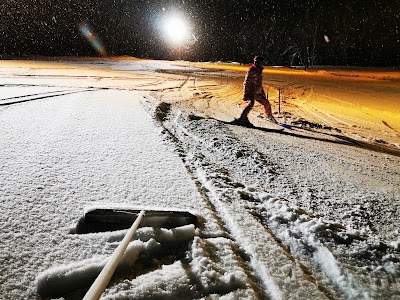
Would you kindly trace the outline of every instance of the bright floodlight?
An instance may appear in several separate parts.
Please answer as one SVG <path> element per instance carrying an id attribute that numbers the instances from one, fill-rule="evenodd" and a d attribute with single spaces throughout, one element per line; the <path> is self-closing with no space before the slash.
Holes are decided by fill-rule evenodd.
<path id="1" fill-rule="evenodd" d="M 188 34 L 188 28 L 184 20 L 176 16 L 174 16 L 166 20 L 165 27 L 165 31 L 167 35 L 168 40 L 169 40 L 174 43 L 178 44 L 182 42 L 187 38 Z"/>

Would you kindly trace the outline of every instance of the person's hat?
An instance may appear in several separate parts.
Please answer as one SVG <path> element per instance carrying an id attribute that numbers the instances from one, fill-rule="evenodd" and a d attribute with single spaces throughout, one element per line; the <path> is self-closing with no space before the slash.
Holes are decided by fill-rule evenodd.
<path id="1" fill-rule="evenodd" d="M 258 55 L 254 57 L 254 61 L 257 62 L 255 61 L 260 61 L 260 62 L 264 61 L 264 58 L 262 56 L 258 56 Z"/>

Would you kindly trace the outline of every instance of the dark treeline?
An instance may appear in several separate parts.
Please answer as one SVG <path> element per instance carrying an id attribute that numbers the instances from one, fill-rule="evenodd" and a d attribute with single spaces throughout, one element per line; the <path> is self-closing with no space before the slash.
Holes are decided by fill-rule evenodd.
<path id="1" fill-rule="evenodd" d="M 400 66 L 400 5 L 399 0 L 376 0 L 372 1 L 356 0 L 285 0 L 254 1 L 172 0 L 161 1 L 131 0 L 46 0 L 42 1 L 28 0 L 3 1 L 0 5 L 0 54 L 57 56 L 64 55 L 93 55 L 97 54 L 79 32 L 78 25 L 83 21 L 87 21 L 95 30 L 106 46 L 108 55 L 127 55 L 160 59 L 217 60 L 236 61 L 245 63 L 249 62 L 254 54 L 264 54 L 271 65 L 347 65 L 370 66 Z M 196 42 L 192 41 L 178 51 L 172 49 L 163 38 L 162 29 L 163 16 L 177 9 L 184 13 L 191 24 Z"/>

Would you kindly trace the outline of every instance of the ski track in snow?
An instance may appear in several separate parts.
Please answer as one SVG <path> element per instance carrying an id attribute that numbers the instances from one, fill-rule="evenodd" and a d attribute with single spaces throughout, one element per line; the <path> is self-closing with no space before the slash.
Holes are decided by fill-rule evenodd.
<path id="1" fill-rule="evenodd" d="M 350 193 L 346 193 L 346 185 L 353 185 L 344 183 L 344 194 L 336 193 L 337 204 L 343 202 L 343 198 L 347 198 L 349 205 L 343 209 L 343 224 L 332 221 L 329 212 L 333 207 L 323 207 L 314 210 L 325 217 L 314 216 L 312 211 L 306 212 L 297 205 L 311 206 L 310 200 L 320 204 L 319 200 L 328 199 L 334 202 L 324 192 L 321 185 L 322 199 L 317 195 L 298 194 L 298 192 L 305 189 L 304 182 L 292 182 L 280 174 L 284 169 L 267 157 L 272 149 L 264 150 L 266 156 L 246 148 L 230 134 L 226 133 L 226 128 L 215 120 L 188 120 L 177 123 L 177 119 L 185 119 L 181 116 L 175 119 L 175 125 L 179 139 L 183 139 L 185 145 L 196 145 L 188 147 L 193 151 L 199 152 L 196 156 L 202 160 L 201 165 L 206 165 L 207 170 L 197 167 L 196 171 L 200 181 L 211 194 L 209 199 L 214 199 L 217 210 L 224 215 L 228 227 L 241 245 L 253 256 L 257 256 L 249 246 L 249 241 L 241 240 L 239 220 L 231 220 L 233 213 L 220 202 L 228 202 L 232 206 L 242 206 L 244 216 L 246 207 L 258 215 L 261 220 L 275 235 L 277 240 L 284 244 L 295 260 L 301 261 L 312 274 L 313 280 L 328 297 L 351 299 L 373 299 L 382 295 L 382 290 L 390 290 L 391 283 L 399 274 L 399 267 L 395 256 L 396 251 L 386 244 L 381 248 L 381 241 L 377 240 L 372 231 L 361 233 L 372 219 L 378 224 L 382 216 L 382 212 L 377 215 L 375 219 L 364 210 L 375 197 L 383 197 L 382 202 L 391 201 L 391 197 L 397 197 L 389 191 L 396 191 L 397 173 L 393 169 L 393 177 L 388 177 L 388 184 L 394 183 L 385 197 L 386 190 L 380 193 L 373 191 L 369 199 L 369 191 L 359 191 L 354 195 L 354 186 L 349 189 Z M 280 291 L 268 273 L 260 270 L 259 276 L 263 278 L 266 289 L 270 289 L 271 298 L 281 299 Z M 399 221 L 396 219 L 386 224 L 385 229 L 395 228 Z M 346 265 L 351 263 L 360 265 L 356 272 Z M 229 194 L 232 184 L 242 187 Z M 340 175 L 335 183 L 335 188 L 339 193 Z M 384 294 L 387 298 L 395 297 L 396 292 Z M 258 189 L 268 192 L 265 196 L 259 195 Z M 246 135 L 245 141 L 252 143 L 252 139 Z M 355 247 L 351 251 L 342 245 Z M 358 204 L 353 203 L 353 197 L 359 200 Z M 331 177 L 338 177 L 333 170 Z M 263 133 L 253 135 L 266 137 Z M 249 178 L 253 182 L 245 183 Z M 261 266 L 257 261 L 253 265 Z M 350 223 L 345 217 L 350 216 Z M 371 279 L 371 272 L 376 273 Z M 275 278 L 278 282 L 283 278 Z M 322 171 L 329 169 L 328 165 Z M 236 179 L 241 183 L 234 183 Z M 359 255 L 353 252 L 360 251 Z M 324 244 L 330 245 L 328 249 Z M 374 167 L 379 168 L 378 163 Z M 248 129 L 237 129 L 243 131 Z"/>

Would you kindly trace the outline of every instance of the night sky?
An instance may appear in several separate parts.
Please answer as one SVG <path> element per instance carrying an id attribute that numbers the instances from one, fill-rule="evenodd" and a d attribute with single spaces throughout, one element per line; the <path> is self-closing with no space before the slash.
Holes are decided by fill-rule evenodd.
<path id="1" fill-rule="evenodd" d="M 79 24 L 85 22 L 95 31 L 97 36 L 103 43 L 108 55 L 127 55 L 160 59 L 185 59 L 195 61 L 221 60 L 248 63 L 255 54 L 263 54 L 267 59 L 267 64 L 276 65 L 346 65 L 369 66 L 400 66 L 400 0 L 289 0 L 249 1 L 183 0 L 167 1 L 121 0 L 0 0 L 0 55 L 28 56 L 32 55 L 55 56 L 99 56 L 99 52 L 84 38 L 79 29 Z M 190 25 L 191 39 L 179 47 L 174 47 L 166 41 L 163 25 L 163 20 L 170 14 L 181 14 Z"/>

